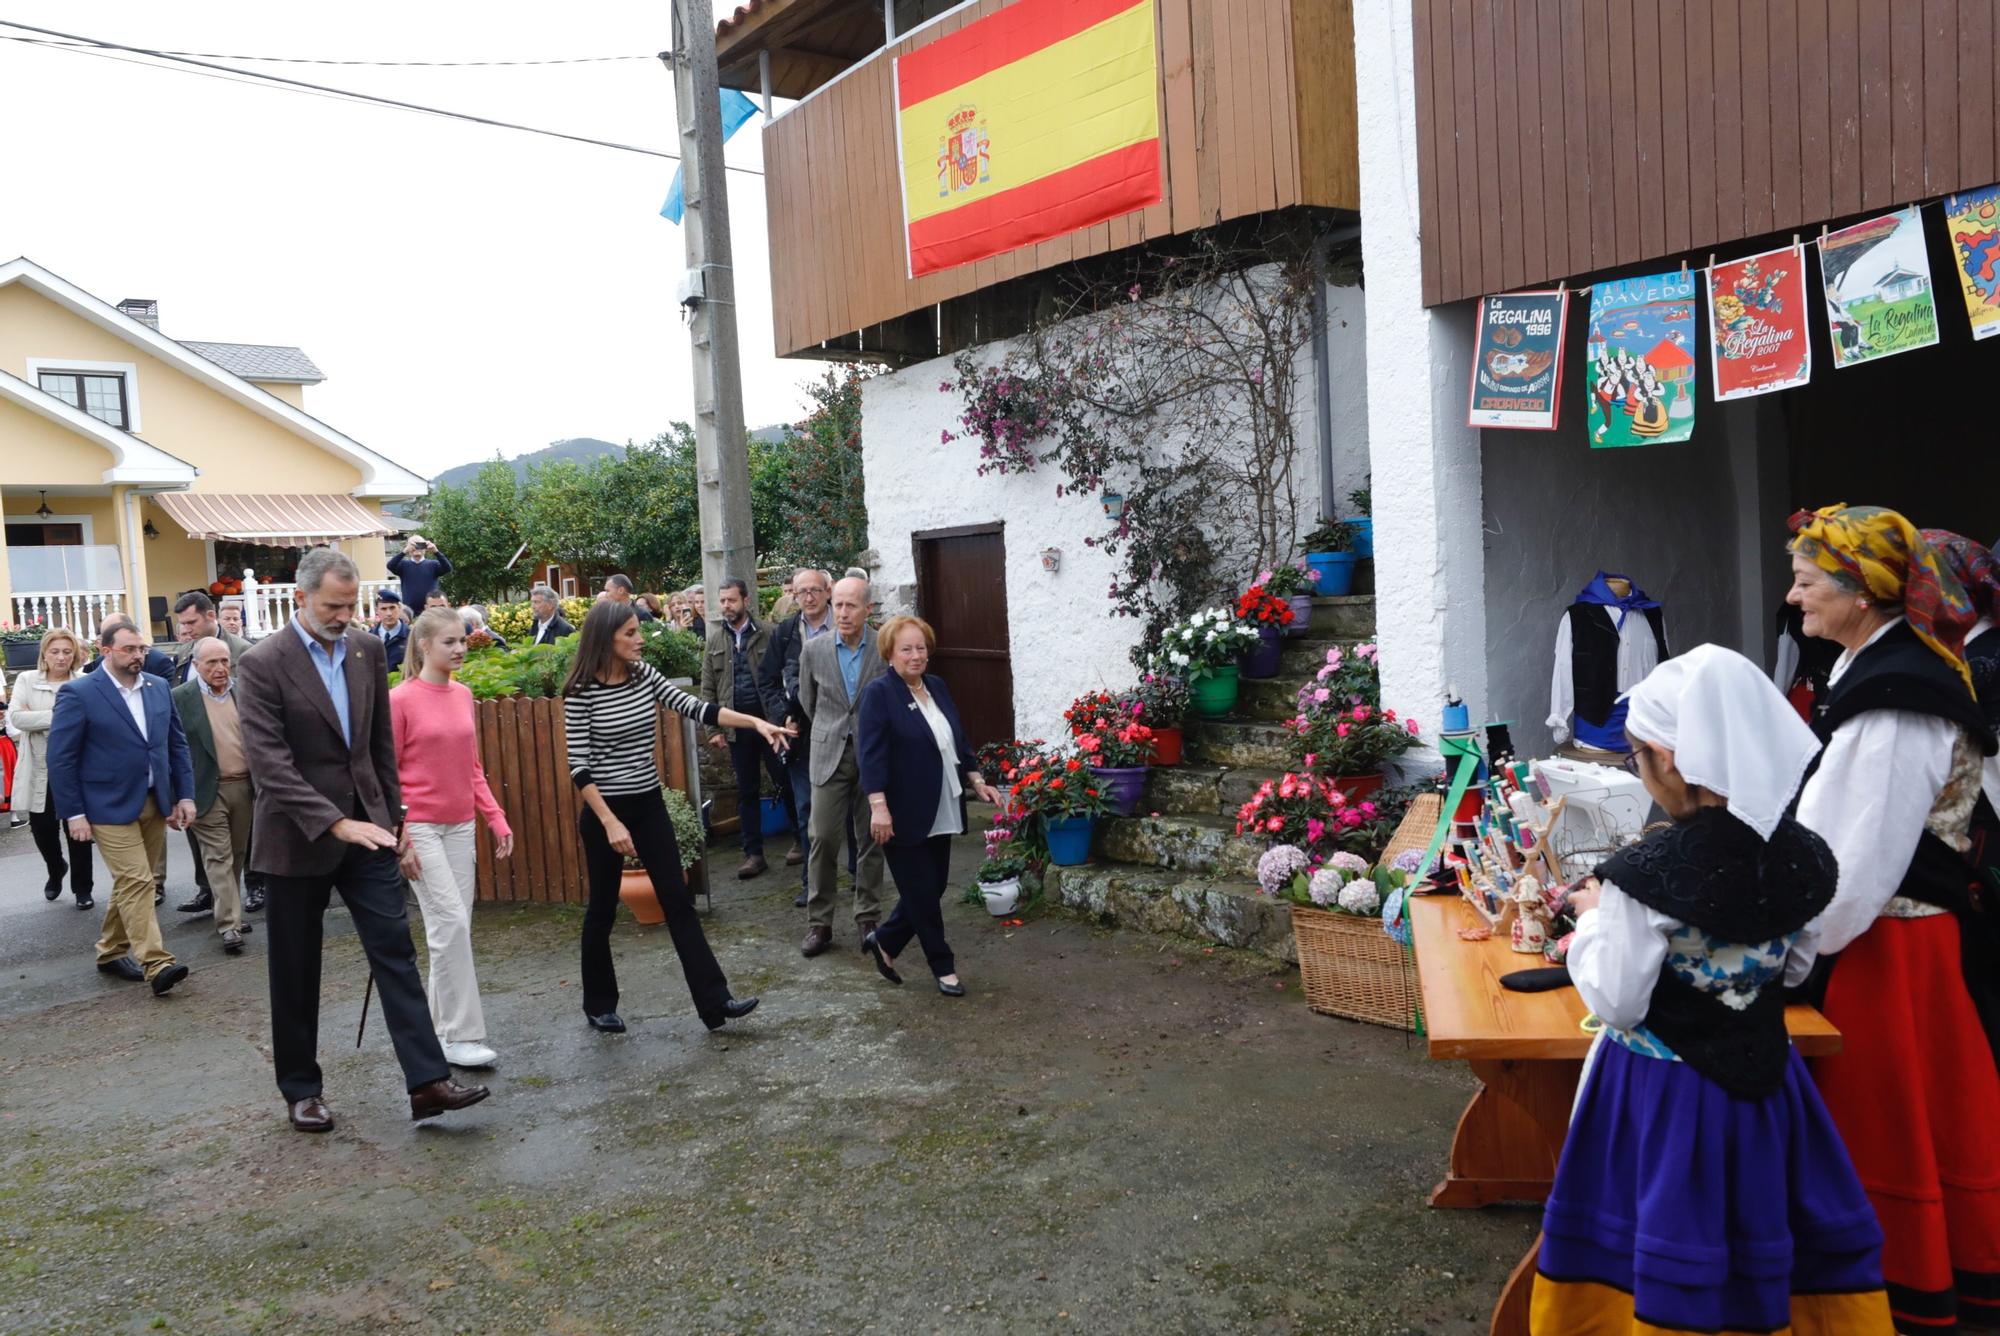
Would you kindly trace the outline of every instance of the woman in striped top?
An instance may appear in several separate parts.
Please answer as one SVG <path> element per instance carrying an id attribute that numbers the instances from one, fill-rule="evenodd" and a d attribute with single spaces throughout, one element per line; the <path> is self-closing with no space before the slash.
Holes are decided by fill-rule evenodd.
<path id="1" fill-rule="evenodd" d="M 758 998 L 735 999 L 707 941 L 682 876 L 679 854 L 653 756 L 659 703 L 702 724 L 754 729 L 782 753 L 794 731 L 696 698 L 672 686 L 642 658 L 643 636 L 633 604 L 605 600 L 594 605 L 584 621 L 575 661 L 563 690 L 570 774 L 586 806 L 579 819 L 588 875 L 589 901 L 582 932 L 583 1005 L 592 1028 L 621 1033 L 626 1026 L 616 1013 L 618 990 L 610 946 L 624 857 L 635 856 L 644 865 L 658 896 L 698 1014 L 711 1031 L 754 1010 Z"/>

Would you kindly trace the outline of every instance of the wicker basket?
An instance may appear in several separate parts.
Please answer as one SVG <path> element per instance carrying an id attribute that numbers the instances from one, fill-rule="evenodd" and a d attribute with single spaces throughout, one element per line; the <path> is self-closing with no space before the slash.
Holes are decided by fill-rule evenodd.
<path id="1" fill-rule="evenodd" d="M 1425 793 L 1414 798 L 1388 844 L 1379 857 L 1379 862 L 1390 862 L 1399 854 L 1412 849 L 1420 853 L 1426 850 L 1435 832 L 1442 806 L 1442 797 L 1433 793 Z"/>
<path id="2" fill-rule="evenodd" d="M 1339 913 L 1293 904 L 1292 919 L 1304 990 L 1309 1007 L 1316 1012 L 1407 1030 L 1415 1029 L 1419 993 L 1413 957 L 1385 933 L 1379 917 Z"/>

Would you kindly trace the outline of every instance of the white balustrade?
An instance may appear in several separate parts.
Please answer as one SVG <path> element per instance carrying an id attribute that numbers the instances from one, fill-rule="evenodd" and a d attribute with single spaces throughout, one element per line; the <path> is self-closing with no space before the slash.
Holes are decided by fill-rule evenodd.
<path id="1" fill-rule="evenodd" d="M 245 581 L 244 592 L 246 626 L 253 637 L 267 634 L 288 622 L 296 605 L 296 583 L 258 583 L 254 587 Z M 400 581 L 390 580 L 362 580 L 356 619 L 363 622 L 372 619 L 375 595 L 382 589 L 400 592 Z"/>
<path id="2" fill-rule="evenodd" d="M 13 620 L 16 624 L 38 623 L 50 627 L 65 627 L 86 640 L 94 639 L 103 620 L 110 615 L 127 611 L 124 590 L 86 590 L 82 591 L 33 591 L 17 592 L 12 596 Z"/>

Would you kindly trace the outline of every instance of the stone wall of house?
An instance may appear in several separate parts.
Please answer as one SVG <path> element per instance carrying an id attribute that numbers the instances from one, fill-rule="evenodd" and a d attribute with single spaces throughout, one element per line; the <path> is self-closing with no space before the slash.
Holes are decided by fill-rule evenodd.
<path id="1" fill-rule="evenodd" d="M 877 599 L 887 613 L 916 607 L 914 538 L 930 531 L 998 522 L 1004 525 L 1009 634 L 1018 736 L 1052 738 L 1062 735 L 1062 712 L 1076 695 L 1093 688 L 1129 686 L 1133 673 L 1128 656 L 1141 632 L 1140 622 L 1112 616 L 1108 592 L 1119 563 L 1082 540 L 1101 531 L 1105 520 L 1097 496 L 1056 496 L 1056 472 L 979 476 L 977 442 L 940 439 L 958 431 L 962 399 L 938 388 L 957 377 L 950 358 L 940 358 L 872 379 L 862 392 L 865 472 Z M 1365 345 L 1359 273 L 1350 267 L 1328 289 L 1335 504 L 1344 514 L 1346 492 L 1363 484 L 1368 472 Z M 1313 528 L 1320 504 L 1316 410 L 1317 384 L 1309 347 L 1298 379 L 1300 532 Z M 1010 345 L 1001 341 L 979 351 L 983 362 L 999 363 Z M 1043 552 L 1059 552 L 1056 571 L 1044 569 Z"/>

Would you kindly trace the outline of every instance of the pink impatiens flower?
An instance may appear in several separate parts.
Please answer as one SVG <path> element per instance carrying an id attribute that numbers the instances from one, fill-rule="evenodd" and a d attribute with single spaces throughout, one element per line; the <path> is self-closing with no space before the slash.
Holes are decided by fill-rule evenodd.
<path id="1" fill-rule="evenodd" d="M 1351 724 L 1342 722 L 1337 725 L 1336 732 L 1338 737 L 1343 738 L 1348 737 L 1351 731 Z"/>
<path id="2" fill-rule="evenodd" d="M 1315 690 L 1313 694 L 1313 698 L 1316 703 L 1325 703 L 1330 699 L 1331 693 L 1328 688 L 1321 687 Z"/>

